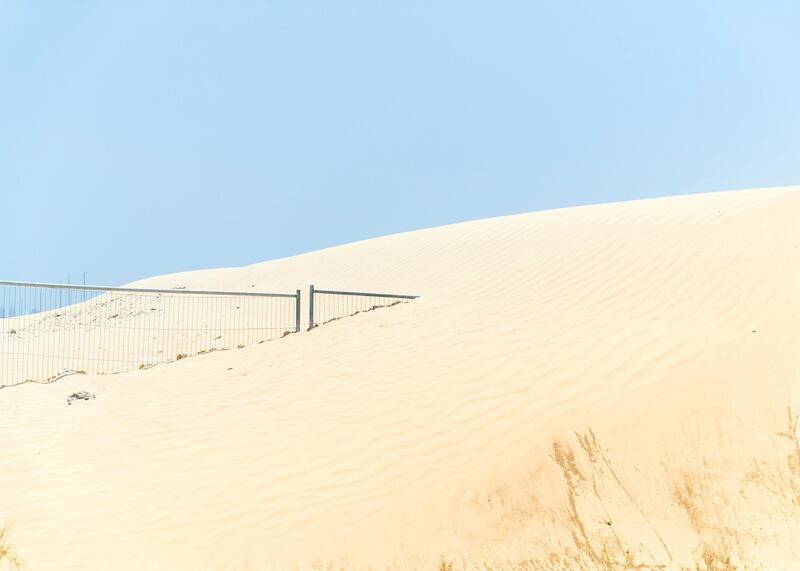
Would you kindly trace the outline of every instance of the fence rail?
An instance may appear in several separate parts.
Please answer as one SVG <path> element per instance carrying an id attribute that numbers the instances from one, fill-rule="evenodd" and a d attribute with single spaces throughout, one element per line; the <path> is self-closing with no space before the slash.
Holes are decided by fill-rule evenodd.
<path id="1" fill-rule="evenodd" d="M 189 290 L 177 288 L 167 289 L 116 287 L 70 284 L 59 284 L 32 282 L 12 281 L 0 281 L 0 286 L 30 287 L 47 289 L 89 291 L 120 292 L 146 293 L 179 294 L 220 295 L 227 295 L 243 297 L 251 296 L 256 297 L 273 297 L 296 298 L 298 293 L 276 293 L 254 292 L 223 291 L 215 290 Z"/>
<path id="2" fill-rule="evenodd" d="M 382 307 L 387 307 L 410 301 L 420 296 L 414 295 L 348 291 L 338 290 L 318 289 L 313 285 L 309 285 L 309 304 L 308 331 L 328 322 L 347 317 Z M 317 301 L 317 296 L 321 297 Z"/>
<path id="3" fill-rule="evenodd" d="M 109 374 L 150 366 L 212 351 L 233 349 L 278 338 L 300 330 L 300 289 L 293 294 L 199 290 L 133 288 L 52 284 L 30 282 L 0 281 L 0 387 L 29 382 L 48 382 L 65 375 L 76 373 Z"/>

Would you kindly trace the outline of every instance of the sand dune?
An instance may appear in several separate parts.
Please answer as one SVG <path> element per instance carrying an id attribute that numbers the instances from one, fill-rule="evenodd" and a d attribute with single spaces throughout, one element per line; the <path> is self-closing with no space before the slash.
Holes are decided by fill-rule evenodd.
<path id="1" fill-rule="evenodd" d="M 289 291 L 312 282 L 321 287 L 420 293 L 414 302 L 362 314 L 275 341 L 114 376 L 70 377 L 49 385 L 26 385 L 0 390 L 0 522 L 10 522 L 10 540 L 29 569 L 383 569 L 746 568 L 791 569 L 800 558 L 800 452 L 796 422 L 800 409 L 800 190 L 791 188 L 707 194 L 548 211 L 479 221 L 386 237 L 246 267 L 175 274 L 139 282 L 148 286 Z M 98 398 L 66 405 L 65 396 L 76 390 L 90 390 Z"/>

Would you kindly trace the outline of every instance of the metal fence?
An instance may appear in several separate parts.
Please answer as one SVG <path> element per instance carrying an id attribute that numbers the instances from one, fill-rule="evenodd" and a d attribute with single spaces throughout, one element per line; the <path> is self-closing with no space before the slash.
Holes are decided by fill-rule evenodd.
<path id="1" fill-rule="evenodd" d="M 316 289 L 314 285 L 309 285 L 309 302 L 308 330 L 328 322 L 383 307 L 387 307 L 410 301 L 419 297 L 414 295 L 377 293 Z"/>
<path id="2" fill-rule="evenodd" d="M 77 373 L 107 374 L 143 368 L 213 351 L 233 349 L 278 338 L 300 330 L 300 289 L 293 293 L 236 292 L 103 287 L 0 281 L 0 387 L 28 382 L 49 382 L 66 375 Z"/>

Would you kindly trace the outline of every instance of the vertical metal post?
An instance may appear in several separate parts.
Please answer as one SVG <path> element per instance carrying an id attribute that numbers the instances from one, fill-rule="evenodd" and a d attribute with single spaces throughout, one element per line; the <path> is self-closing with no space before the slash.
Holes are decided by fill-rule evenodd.
<path id="1" fill-rule="evenodd" d="M 309 323 L 308 330 L 311 330 L 314 326 L 314 286 L 313 284 L 309 286 Z"/>
<path id="2" fill-rule="evenodd" d="M 296 321 L 296 325 L 295 332 L 300 332 L 301 310 L 301 290 L 297 288 L 296 293 L 296 309 L 295 313 Z"/>

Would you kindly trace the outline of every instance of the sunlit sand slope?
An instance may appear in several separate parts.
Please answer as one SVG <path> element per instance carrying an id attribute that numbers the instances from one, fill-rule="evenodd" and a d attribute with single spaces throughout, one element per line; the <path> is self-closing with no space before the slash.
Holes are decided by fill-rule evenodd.
<path id="1" fill-rule="evenodd" d="M 800 403 L 800 190 L 776 189 L 689 196 L 549 211 L 473 222 L 381 238 L 242 268 L 175 274 L 141 282 L 162 287 L 288 291 L 312 282 L 321 287 L 418 293 L 423 297 L 410 303 L 365 313 L 260 345 L 204 355 L 116 376 L 71 377 L 49 385 L 26 385 L 0 390 L 0 520 L 11 523 L 10 540 L 31 569 L 184 569 L 345 568 L 400 569 L 727 568 L 791 569 L 800 558 L 800 448 L 797 423 Z M 76 390 L 90 390 L 98 398 L 66 405 L 65 396 Z"/>

